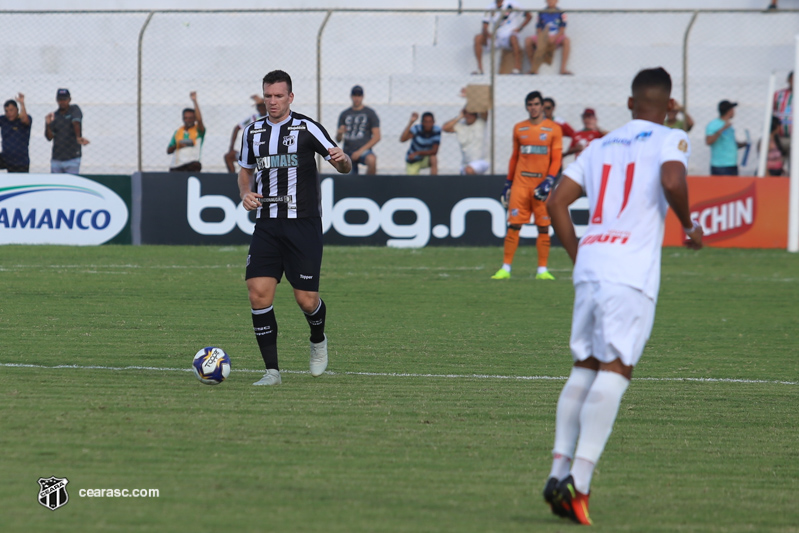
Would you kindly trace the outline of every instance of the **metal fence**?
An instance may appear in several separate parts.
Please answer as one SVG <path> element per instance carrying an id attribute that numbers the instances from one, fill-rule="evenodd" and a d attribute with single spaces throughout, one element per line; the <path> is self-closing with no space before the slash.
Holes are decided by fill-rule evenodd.
<path id="1" fill-rule="evenodd" d="M 569 12 L 567 34 L 571 40 L 570 76 L 559 76 L 560 52 L 535 75 L 498 75 L 499 51 L 495 54 L 494 70 L 475 76 L 474 35 L 480 31 L 482 11 L 281 10 L 277 11 L 230 11 L 0 12 L 0 37 L 4 49 L 0 96 L 5 100 L 23 92 L 33 126 L 30 144 L 31 172 L 49 172 L 51 144 L 44 138 L 44 117 L 55 109 L 56 89 L 69 88 L 73 103 L 82 107 L 84 135 L 91 143 L 83 148 L 82 174 L 128 174 L 137 170 L 166 170 L 171 162 L 166 150 L 172 134 L 181 125 L 181 109 L 192 106 L 188 93 L 195 90 L 207 132 L 202 151 L 203 171 L 224 172 L 223 155 L 228 151 L 235 125 L 254 112 L 249 97 L 261 91 L 260 80 L 267 71 L 283 68 L 294 77 L 294 110 L 317 118 L 333 135 L 341 112 L 350 105 L 350 88 L 357 84 L 365 88 L 365 104 L 375 109 L 381 121 L 382 140 L 375 148 L 379 174 L 403 173 L 407 145 L 398 140 L 412 112 L 432 111 L 439 125 L 456 116 L 465 103 L 459 92 L 468 84 L 492 85 L 493 103 L 486 146 L 494 173 L 506 172 L 513 124 L 526 118 L 523 96 L 535 89 L 557 101 L 556 114 L 580 130 L 583 108 L 595 108 L 601 129 L 612 130 L 630 119 L 626 104 L 632 77 L 641 67 L 664 66 L 674 80 L 674 97 L 684 103 L 696 124 L 690 134 L 693 150 L 690 173 L 708 173 L 709 150 L 704 141 L 704 126 L 718 115 L 716 106 L 723 98 L 739 103 L 734 125 L 741 141 L 747 129 L 755 142 L 761 135 L 770 74 L 776 72 L 780 88 L 793 63 L 793 39 L 799 28 L 799 12 L 781 10 L 775 13 L 736 11 L 580 11 Z M 439 173 L 458 173 L 461 156 L 455 135 L 443 134 L 439 155 Z M 535 12 L 532 21 L 521 33 L 519 41 L 534 33 Z M 752 174 L 758 159 L 752 155 L 744 171 Z M 492 64 L 487 53 L 483 64 Z"/>

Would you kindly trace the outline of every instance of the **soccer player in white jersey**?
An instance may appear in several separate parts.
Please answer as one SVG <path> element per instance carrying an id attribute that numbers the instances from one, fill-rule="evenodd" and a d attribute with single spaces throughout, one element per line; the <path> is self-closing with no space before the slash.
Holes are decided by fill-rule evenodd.
<path id="1" fill-rule="evenodd" d="M 588 509 L 591 477 L 611 432 L 623 396 L 652 329 L 660 278 L 660 258 L 667 210 L 670 205 L 683 227 L 688 248 L 702 248 L 702 228 L 690 219 L 686 171 L 690 150 L 687 133 L 662 126 L 667 112 L 675 103 L 670 97 L 672 79 L 663 68 L 639 71 L 632 84 L 632 95 L 627 102 L 634 120 L 590 145 L 563 173 L 563 178 L 547 202 L 553 228 L 575 264 L 573 274 L 575 297 L 570 345 L 575 364 L 558 400 L 552 470 L 544 488 L 544 497 L 554 513 L 585 525 L 591 525 Z M 584 193 L 589 201 L 589 227 L 578 244 L 568 207 Z"/>

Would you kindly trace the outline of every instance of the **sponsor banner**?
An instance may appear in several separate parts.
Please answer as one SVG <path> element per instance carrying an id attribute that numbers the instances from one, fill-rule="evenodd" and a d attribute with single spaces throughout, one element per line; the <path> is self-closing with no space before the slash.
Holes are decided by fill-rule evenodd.
<path id="1" fill-rule="evenodd" d="M 502 245 L 506 229 L 506 213 L 498 199 L 505 180 L 504 176 L 336 176 L 323 176 L 321 181 L 323 224 L 326 244 L 389 246 L 413 248 L 434 245 Z M 133 216 L 133 244 L 247 244 L 254 227 L 254 213 L 245 211 L 238 196 L 237 176 L 229 174 L 176 173 L 138 173 L 133 176 L 134 205 Z M 573 218 L 578 225 L 578 236 L 582 236 L 587 220 L 587 202 L 581 198 L 572 208 Z M 533 239 L 538 236 L 536 226 L 528 225 L 521 230 L 522 239 Z"/>
<path id="2" fill-rule="evenodd" d="M 89 178 L 67 174 L 12 174 L 0 175 L 0 244 L 47 244 L 70 245 L 99 245 L 110 241 L 121 233 L 129 224 L 129 211 L 127 202 L 110 188 Z"/>
<path id="3" fill-rule="evenodd" d="M 787 248 L 789 179 L 780 178 L 730 177 L 688 177 L 691 218 L 703 226 L 705 245 L 716 247 L 757 248 Z M 680 222 L 670 209 L 666 222 L 664 246 L 681 246 L 684 236 Z"/>

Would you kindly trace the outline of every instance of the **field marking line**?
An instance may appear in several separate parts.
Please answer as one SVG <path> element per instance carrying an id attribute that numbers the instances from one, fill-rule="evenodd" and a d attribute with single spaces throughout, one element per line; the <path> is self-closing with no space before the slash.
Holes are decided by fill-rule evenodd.
<path id="1" fill-rule="evenodd" d="M 443 379 L 486 379 L 532 381 L 565 381 L 567 376 L 517 376 L 478 374 L 440 374 L 361 372 L 340 372 L 326 371 L 325 374 L 380 377 L 438 378 Z M 192 368 L 181 368 L 134 366 L 117 367 L 96 365 L 57 365 L 53 366 L 17 363 L 0 363 L 0 367 L 15 368 L 60 369 L 123 371 L 130 370 L 180 372 L 192 372 Z M 789 381 L 743 379 L 729 378 L 693 378 L 689 377 L 681 378 L 677 377 L 671 378 L 641 377 L 634 381 L 678 382 L 706 382 L 729 383 L 764 384 L 799 385 L 799 382 Z M 235 369 L 231 372 L 240 373 L 251 373 L 262 374 L 264 370 L 244 369 Z M 294 374 L 308 374 L 310 371 L 281 370 L 281 373 Z"/>

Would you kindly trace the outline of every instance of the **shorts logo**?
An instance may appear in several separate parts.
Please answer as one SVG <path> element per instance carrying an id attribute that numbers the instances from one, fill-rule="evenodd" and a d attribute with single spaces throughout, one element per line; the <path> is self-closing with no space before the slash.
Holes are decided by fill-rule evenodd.
<path id="1" fill-rule="evenodd" d="M 249 266 L 250 264 L 251 259 L 251 255 L 248 255 L 247 258 L 246 262 L 246 266 Z"/>
<path id="2" fill-rule="evenodd" d="M 58 478 L 53 476 L 49 478 L 39 478 L 38 482 L 40 486 L 40 490 L 38 496 L 38 500 L 40 504 L 53 511 L 64 505 L 68 502 L 69 498 L 68 494 L 66 490 L 66 486 L 69 482 L 67 478 Z"/>
<path id="3" fill-rule="evenodd" d="M 288 135 L 283 138 L 282 144 L 287 147 L 292 146 L 296 143 L 296 137 L 292 135 Z"/>
<path id="4" fill-rule="evenodd" d="M 300 274 L 299 277 L 304 280 L 309 280 L 313 279 L 313 277 L 312 275 L 308 275 Z"/>

